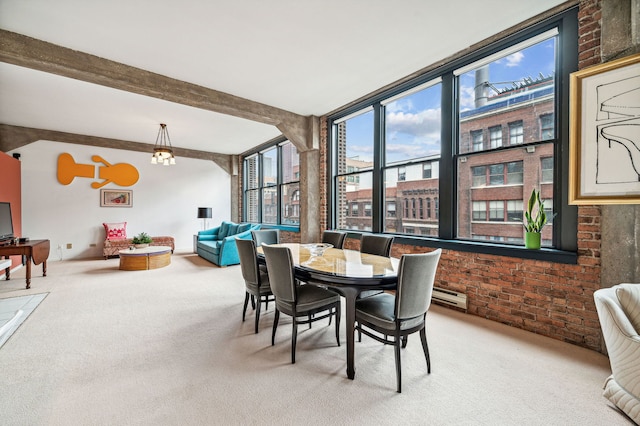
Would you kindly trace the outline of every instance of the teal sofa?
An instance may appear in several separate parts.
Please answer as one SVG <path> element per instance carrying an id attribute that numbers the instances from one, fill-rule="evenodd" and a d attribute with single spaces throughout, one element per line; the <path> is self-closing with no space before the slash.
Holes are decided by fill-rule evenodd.
<path id="1" fill-rule="evenodd" d="M 210 229 L 198 232 L 198 237 L 196 247 L 197 254 L 207 260 L 219 266 L 225 266 L 239 264 L 240 262 L 236 242 L 236 238 L 243 239 L 252 239 L 251 230 L 260 230 L 261 224 L 243 223 L 239 224 L 227 221 L 223 221 L 220 226 Z"/>

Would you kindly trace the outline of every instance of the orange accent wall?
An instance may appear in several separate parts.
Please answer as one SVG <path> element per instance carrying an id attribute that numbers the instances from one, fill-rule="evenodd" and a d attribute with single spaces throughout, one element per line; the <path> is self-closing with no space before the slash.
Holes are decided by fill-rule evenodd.
<path id="1" fill-rule="evenodd" d="M 11 203 L 12 216 L 13 222 L 14 233 L 16 237 L 22 237 L 21 210 L 21 165 L 20 161 L 0 151 L 0 201 L 7 201 Z M 21 256 L 12 256 L 12 268 L 21 263 Z"/>

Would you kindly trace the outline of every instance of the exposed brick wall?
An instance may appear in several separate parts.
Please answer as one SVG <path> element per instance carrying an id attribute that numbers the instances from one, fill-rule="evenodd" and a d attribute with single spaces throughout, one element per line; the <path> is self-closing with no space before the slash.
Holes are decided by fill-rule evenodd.
<path id="1" fill-rule="evenodd" d="M 574 265 L 448 250 L 443 250 L 436 279 L 437 286 L 463 292 L 468 295 L 468 313 L 601 352 L 601 332 L 593 299 L 593 292 L 600 288 L 600 209 L 596 206 L 579 206 L 578 211 L 578 263 Z M 580 3 L 579 20 L 579 52 L 580 68 L 600 63 L 600 0 L 585 0 Z M 327 119 L 323 116 L 321 123 L 320 159 L 321 163 L 321 229 L 327 229 L 327 170 L 324 166 L 327 157 Z M 426 252 L 431 248 L 394 244 L 391 255 L 397 257 L 404 253 Z M 350 239 L 345 242 L 345 247 L 358 249 L 359 241 Z"/>
<path id="2" fill-rule="evenodd" d="M 579 24 L 578 34 L 579 38 L 579 70 L 592 65 L 601 63 L 601 0 L 581 0 L 578 16 Z"/>

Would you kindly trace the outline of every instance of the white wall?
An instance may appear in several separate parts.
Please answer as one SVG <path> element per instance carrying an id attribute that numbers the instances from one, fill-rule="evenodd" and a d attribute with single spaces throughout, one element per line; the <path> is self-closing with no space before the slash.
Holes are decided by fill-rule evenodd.
<path id="1" fill-rule="evenodd" d="M 39 141 L 9 152 L 20 154 L 22 177 L 22 236 L 34 239 L 49 239 L 51 243 L 50 261 L 76 258 L 101 257 L 105 234 L 102 222 L 127 222 L 127 235 L 131 237 L 140 232 L 146 232 L 152 236 L 168 235 L 175 238 L 176 249 L 193 249 L 193 234 L 202 229 L 202 219 L 197 219 L 197 207 L 213 207 L 213 217 L 207 222 L 210 227 L 230 218 L 230 176 L 214 162 L 178 157 L 174 166 L 151 165 L 151 153 L 145 153 L 46 141 Z M 100 189 L 91 188 L 91 183 L 103 181 L 98 178 L 100 163 L 92 162 L 92 155 L 98 155 L 111 164 L 128 163 L 137 168 L 140 176 L 137 183 L 129 187 L 121 187 L 112 183 L 105 185 L 103 189 L 129 189 L 133 191 L 133 206 L 129 208 L 119 207 L 100 207 Z M 77 177 L 68 185 L 61 185 L 57 179 L 57 160 L 61 153 L 70 153 L 76 163 L 96 165 L 95 179 Z M 72 249 L 65 248 L 70 242 Z"/>

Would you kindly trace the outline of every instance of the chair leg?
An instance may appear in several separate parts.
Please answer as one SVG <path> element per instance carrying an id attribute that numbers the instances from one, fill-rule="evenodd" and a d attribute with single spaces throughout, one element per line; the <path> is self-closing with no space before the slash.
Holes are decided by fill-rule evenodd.
<path id="1" fill-rule="evenodd" d="M 420 335 L 425 356 L 427 364 L 428 372 L 430 375 L 431 369 L 430 356 L 427 342 L 426 333 L 426 329 L 424 326 L 420 331 Z"/>
<path id="2" fill-rule="evenodd" d="M 308 325 L 309 327 L 307 328 L 311 329 L 312 327 L 312 315 L 310 314 L 308 314 Z"/>
<path id="3" fill-rule="evenodd" d="M 336 325 L 335 330 L 338 346 L 340 346 L 339 329 L 341 314 L 341 307 L 339 301 L 336 306 L 335 313 L 336 319 L 335 321 Z M 331 321 L 331 316 L 330 319 Z"/>
<path id="4" fill-rule="evenodd" d="M 401 364 L 400 353 L 401 341 L 400 336 L 396 335 L 395 343 L 394 343 L 396 367 L 397 383 L 397 392 L 401 394 Z"/>
<path id="5" fill-rule="evenodd" d="M 361 324 L 360 324 L 356 322 L 356 328 L 358 332 L 358 342 L 361 342 L 362 336 L 361 329 L 360 331 Z"/>
<path id="6" fill-rule="evenodd" d="M 255 318 L 255 332 L 253 333 L 257 334 L 258 332 L 258 327 L 261 309 L 261 296 L 258 295 L 257 298 L 257 308 Z"/>
<path id="7" fill-rule="evenodd" d="M 274 345 L 275 341 L 275 337 L 278 324 L 279 320 L 279 315 L 280 313 L 278 309 L 276 308 L 274 316 L 274 319 L 272 331 L 272 346 Z"/>
<path id="8" fill-rule="evenodd" d="M 243 323 L 245 321 L 245 317 L 248 304 L 248 303 L 250 296 L 248 292 L 246 292 L 245 295 L 245 297 L 243 309 L 242 319 Z"/>
<path id="9" fill-rule="evenodd" d="M 406 348 L 408 341 L 408 336 L 403 336 L 402 339 L 402 347 L 403 349 Z"/>
<path id="10" fill-rule="evenodd" d="M 255 300 L 254 295 L 251 295 L 251 304 L 253 309 L 255 310 L 256 306 L 255 305 Z"/>
<path id="11" fill-rule="evenodd" d="M 296 319 L 297 318 L 293 317 L 292 332 L 292 337 L 291 358 L 291 363 L 294 364 L 295 362 L 295 357 L 297 338 L 297 328 L 298 328 Z"/>

